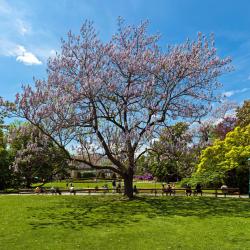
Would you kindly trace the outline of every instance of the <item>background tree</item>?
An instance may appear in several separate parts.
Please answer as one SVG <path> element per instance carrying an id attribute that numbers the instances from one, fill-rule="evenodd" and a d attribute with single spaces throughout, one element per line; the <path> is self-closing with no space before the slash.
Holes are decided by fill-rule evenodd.
<path id="1" fill-rule="evenodd" d="M 246 126 L 250 124 L 250 100 L 245 100 L 243 105 L 241 106 L 243 107 L 238 107 L 237 111 L 236 109 L 237 125 L 241 127 L 242 127 Z"/>
<path id="2" fill-rule="evenodd" d="M 149 157 L 145 152 L 145 155 L 142 155 L 138 160 L 136 166 L 135 174 L 138 175 L 142 175 L 146 173 L 150 173 L 151 172 L 149 164 Z"/>
<path id="3" fill-rule="evenodd" d="M 7 147 L 7 139 L 3 129 L 3 122 L 0 122 L 0 190 L 4 189 L 11 186 L 11 172 L 9 168 L 10 162 L 10 156 Z"/>
<path id="4" fill-rule="evenodd" d="M 31 184 L 34 183 L 40 182 L 44 183 L 49 180 L 56 176 L 61 178 L 67 175 L 67 171 L 69 170 L 68 161 L 64 151 L 63 151 L 57 146 L 45 135 L 40 132 L 37 128 L 32 125 L 27 124 L 23 124 L 16 126 L 16 123 L 15 126 L 11 126 L 10 129 L 9 141 L 10 145 L 10 153 L 13 159 L 11 166 L 12 171 L 13 171 L 16 184 L 20 185 L 20 184 L 24 183 L 26 187 L 31 187 Z"/>
<path id="5" fill-rule="evenodd" d="M 154 142 L 149 151 L 148 160 L 149 169 L 150 169 L 154 176 L 163 181 L 177 181 L 184 177 L 189 177 L 194 169 L 194 154 L 191 144 L 192 140 L 192 136 L 189 132 L 187 123 L 180 122 L 163 130 L 158 140 Z"/>
<path id="6" fill-rule="evenodd" d="M 141 148 L 148 144 L 167 121 L 178 118 L 195 120 L 207 114 L 210 109 L 209 104 L 217 99 L 213 91 L 220 85 L 216 78 L 229 69 L 228 65 L 230 59 L 220 59 L 216 54 L 213 39 L 199 34 L 197 41 L 187 41 L 182 44 L 168 47 L 166 52 L 158 46 L 159 36 L 147 36 L 147 23 L 143 23 L 137 27 L 125 26 L 120 18 L 118 25 L 118 31 L 107 44 L 99 40 L 92 24 L 87 21 L 82 27 L 79 35 L 68 34 L 68 40 L 62 42 L 62 51 L 55 58 L 51 58 L 48 63 L 48 80 L 36 80 L 34 90 L 29 86 L 24 87 L 23 92 L 17 96 L 15 105 L 7 104 L 10 109 L 17 115 L 26 119 L 54 141 L 57 145 L 68 153 L 68 158 L 73 157 L 68 151 L 68 145 L 73 142 L 79 144 L 82 159 L 78 160 L 94 168 L 112 170 L 124 178 L 125 193 L 130 199 L 133 195 L 133 177 L 137 161 L 143 153 Z M 110 164 L 101 165 L 92 161 L 90 153 L 93 149 L 109 159 Z"/>
<path id="7" fill-rule="evenodd" d="M 206 119 L 200 120 L 197 122 L 199 123 L 192 127 L 193 134 L 195 138 L 195 144 L 196 142 L 198 148 L 203 149 L 207 147 L 208 146 L 212 145 L 214 140 L 219 138 L 220 139 L 224 139 L 226 134 L 234 129 L 236 121 L 233 114 L 235 110 L 238 106 L 235 102 L 225 101 L 219 103 L 221 104 L 211 110 L 210 115 L 204 118 Z"/>
<path id="8" fill-rule="evenodd" d="M 235 128 L 237 119 L 234 117 L 229 116 L 224 118 L 222 118 L 224 119 L 217 124 L 213 126 L 212 133 L 215 138 L 223 140 L 224 139 L 225 139 L 227 133 L 231 131 Z"/>
<path id="9" fill-rule="evenodd" d="M 230 186 L 236 186 L 241 188 L 241 192 L 247 192 L 248 184 L 248 169 L 247 160 L 250 156 L 250 125 L 242 128 L 237 127 L 232 131 L 227 134 L 224 140 L 216 140 L 213 145 L 208 147 L 202 151 L 200 162 L 197 171 L 197 175 L 203 176 L 203 182 L 218 182 L 222 183 L 224 182 Z"/>

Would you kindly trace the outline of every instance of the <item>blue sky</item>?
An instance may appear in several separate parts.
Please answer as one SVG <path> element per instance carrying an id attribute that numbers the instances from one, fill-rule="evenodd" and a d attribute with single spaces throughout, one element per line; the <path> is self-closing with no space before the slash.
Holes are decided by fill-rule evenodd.
<path id="1" fill-rule="evenodd" d="M 53 56 L 56 51 L 60 51 L 60 39 L 65 36 L 70 29 L 74 32 L 78 32 L 85 19 L 94 20 L 95 26 L 103 40 L 107 41 L 116 30 L 117 17 L 122 16 L 130 24 L 137 24 L 141 21 L 146 19 L 150 20 L 149 33 L 161 33 L 161 46 L 183 42 L 188 38 L 194 39 L 199 31 L 205 34 L 215 32 L 216 46 L 220 56 L 232 56 L 234 71 L 220 78 L 223 85 L 221 92 L 226 94 L 230 100 L 240 103 L 245 99 L 250 99 L 250 0 L 202 0 L 94 0 L 45 0 L 41 1 L 29 0 L 0 0 L 0 96 L 13 100 L 15 93 L 19 91 L 22 84 L 32 83 L 34 78 L 46 78 L 46 61 L 49 56 Z"/>

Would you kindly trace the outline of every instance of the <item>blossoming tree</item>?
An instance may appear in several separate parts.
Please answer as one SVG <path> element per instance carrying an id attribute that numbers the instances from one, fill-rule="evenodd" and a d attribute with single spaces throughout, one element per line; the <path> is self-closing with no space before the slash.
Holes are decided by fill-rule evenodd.
<path id="1" fill-rule="evenodd" d="M 58 176 L 63 176 L 67 175 L 67 170 L 69 170 L 68 158 L 64 151 L 61 150 L 49 137 L 45 135 L 36 127 L 32 125 L 23 123 L 24 124 L 12 124 L 9 128 L 8 135 L 9 151 L 12 158 L 13 156 L 13 162 L 9 167 L 13 174 L 15 178 L 15 182 L 24 182 L 26 187 L 30 188 L 31 184 L 38 181 L 44 183 L 48 181 L 53 177 Z"/>
<path id="2" fill-rule="evenodd" d="M 124 25 L 123 21 L 119 19 L 117 32 L 108 43 L 100 41 L 91 22 L 85 22 L 77 36 L 69 32 L 67 40 L 62 42 L 62 52 L 48 61 L 48 78 L 44 80 L 36 80 L 35 87 L 25 86 L 22 93 L 16 95 L 16 102 L 12 109 L 15 114 L 26 119 L 52 139 L 63 149 L 68 152 L 71 144 L 77 145 L 78 155 L 77 160 L 97 169 L 109 169 L 122 176 L 124 180 L 124 190 L 126 196 L 133 197 L 133 177 L 137 161 L 143 153 L 146 145 L 156 136 L 158 131 L 170 120 L 178 118 L 197 119 L 207 114 L 210 102 L 217 99 L 214 91 L 219 85 L 217 78 L 229 68 L 230 58 L 221 59 L 217 56 L 212 37 L 207 38 L 200 33 L 196 41 L 187 41 L 181 45 L 169 46 L 165 51 L 158 46 L 159 36 L 155 35 L 151 36 L 147 34 L 147 23 L 145 22 L 136 27 Z M 91 159 L 94 151 L 106 159 L 105 164 L 99 164 Z M 67 155 L 72 158 L 72 153 Z"/>

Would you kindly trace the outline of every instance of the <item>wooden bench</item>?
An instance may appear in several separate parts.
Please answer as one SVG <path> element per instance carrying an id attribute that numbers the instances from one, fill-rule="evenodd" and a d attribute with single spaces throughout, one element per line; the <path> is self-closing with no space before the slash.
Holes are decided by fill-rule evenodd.
<path id="1" fill-rule="evenodd" d="M 201 189 L 203 195 L 204 194 L 208 194 L 215 195 L 215 197 L 218 197 L 218 195 L 224 195 L 225 198 L 228 195 L 239 195 L 240 198 L 240 192 L 239 188 L 229 188 L 228 187 L 227 192 L 224 192 L 220 189 Z M 166 194 L 167 195 L 171 193 L 166 190 L 165 188 L 164 190 L 161 188 L 137 188 L 138 194 L 155 194 L 155 196 L 158 194 L 162 194 L 162 195 Z M 171 194 L 175 195 L 177 194 L 186 195 L 186 188 L 173 188 Z M 199 194 L 196 189 L 191 189 L 191 194 L 195 195 Z"/>

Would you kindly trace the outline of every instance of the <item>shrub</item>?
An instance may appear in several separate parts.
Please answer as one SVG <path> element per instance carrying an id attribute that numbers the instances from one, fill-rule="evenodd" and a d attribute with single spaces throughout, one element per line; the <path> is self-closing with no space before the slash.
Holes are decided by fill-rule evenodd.
<path id="1" fill-rule="evenodd" d="M 94 172 L 85 172 L 81 173 L 81 178 L 86 178 L 84 179 L 91 178 L 95 178 L 96 177 L 96 173 Z"/>

